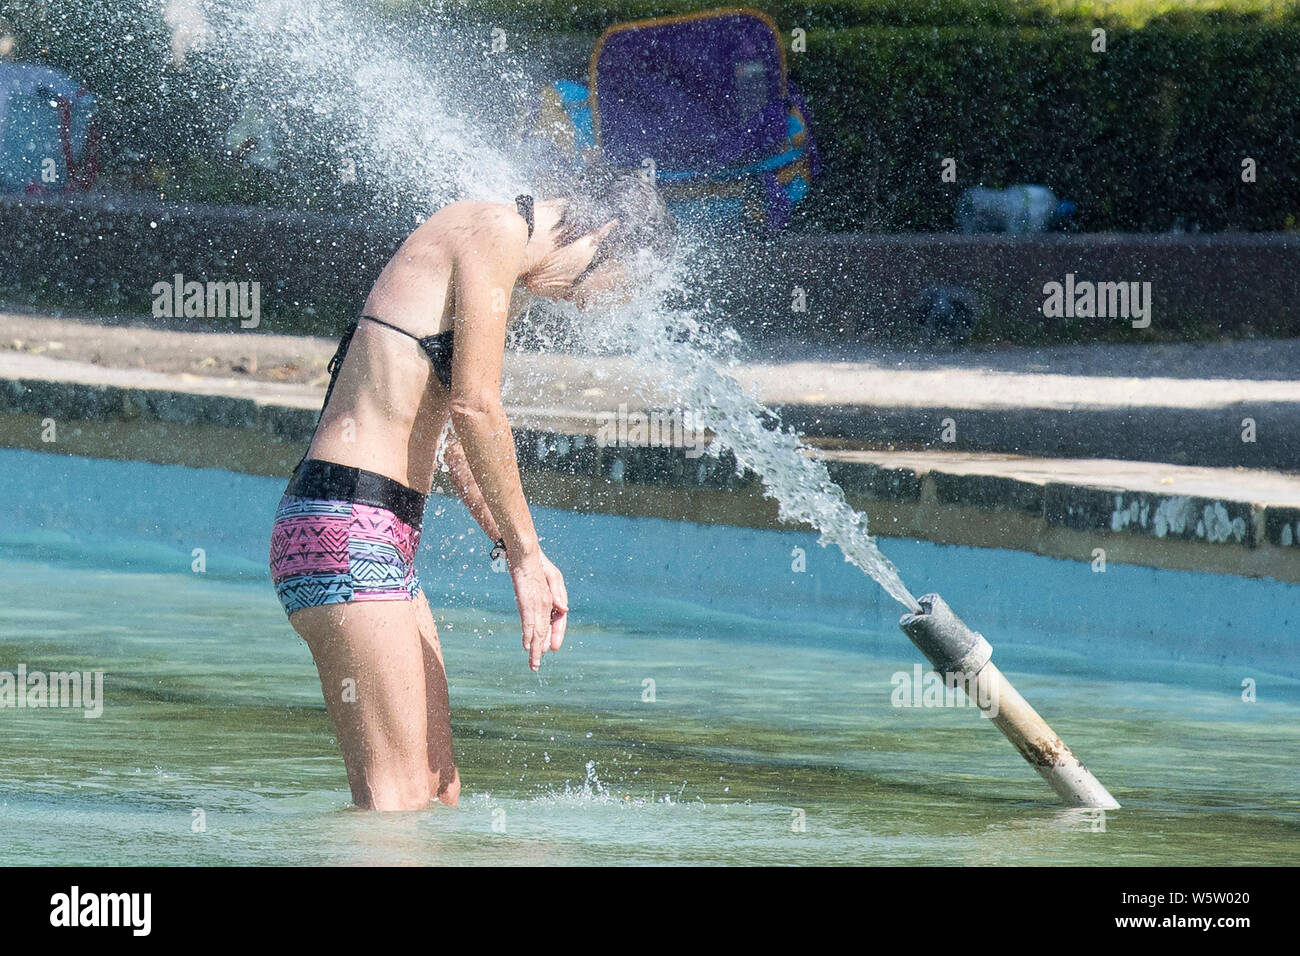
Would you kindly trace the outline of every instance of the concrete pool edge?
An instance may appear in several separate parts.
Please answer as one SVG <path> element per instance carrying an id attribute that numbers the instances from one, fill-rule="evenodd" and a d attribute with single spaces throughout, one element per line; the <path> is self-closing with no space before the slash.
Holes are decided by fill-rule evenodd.
<path id="1" fill-rule="evenodd" d="M 872 534 L 986 548 L 1002 548 L 1089 562 L 1103 561 L 1300 582 L 1300 478 L 1280 473 L 1099 460 L 1051 459 L 959 452 L 906 452 L 825 446 L 819 450 L 852 505 L 869 512 Z M 122 458 L 286 477 L 305 445 L 319 409 L 318 390 L 299 387 L 302 395 L 253 388 L 254 383 L 140 372 L 131 373 L 159 388 L 48 378 L 0 377 L 0 446 L 92 457 Z M 753 473 L 737 475 L 731 457 L 691 457 L 686 449 L 660 446 L 602 446 L 596 438 L 600 424 L 590 412 L 551 408 L 513 408 L 517 444 L 527 492 L 537 503 L 566 509 L 764 528 L 784 527 Z"/>

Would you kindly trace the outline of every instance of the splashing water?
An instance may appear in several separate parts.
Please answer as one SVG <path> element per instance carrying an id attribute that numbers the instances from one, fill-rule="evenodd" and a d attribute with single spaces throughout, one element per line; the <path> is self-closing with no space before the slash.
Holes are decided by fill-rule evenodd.
<path id="1" fill-rule="evenodd" d="M 512 153 L 507 131 L 531 85 L 514 61 L 488 55 L 478 23 L 460 27 L 444 16 L 427 19 L 420 41 L 405 46 L 421 52 L 404 58 L 391 28 L 367 21 L 354 6 L 328 0 L 174 0 L 202 13 L 206 70 L 215 70 L 247 108 L 293 111 L 300 133 L 339 156 L 356 155 L 395 213 L 416 220 L 443 203 L 459 199 L 506 200 L 517 192 L 531 190 L 523 156 Z M 583 347 L 597 354 L 630 354 L 638 367 L 654 374 L 660 397 L 665 391 L 693 422 L 715 434 L 709 453 L 732 452 L 739 468 L 759 475 L 766 493 L 778 503 L 780 519 L 816 527 L 821 545 L 833 544 L 910 611 L 921 609 L 869 532 L 866 516 L 850 507 L 821 459 L 721 367 L 738 335 L 690 311 L 668 309 L 665 297 L 682 289 L 693 243 L 688 237 L 673 269 L 657 268 L 654 280 L 632 304 L 595 316 L 568 317 L 582 324 Z"/>
<path id="2" fill-rule="evenodd" d="M 525 185 L 489 131 L 507 127 L 510 108 L 523 96 L 523 76 L 505 60 L 506 69 L 494 68 L 495 96 L 486 99 L 473 82 L 475 60 L 486 56 L 482 37 L 470 35 L 443 19 L 425 19 L 426 31 L 418 36 L 394 37 L 394 31 L 371 23 L 351 7 L 326 0 L 264 0 L 252 3 L 222 0 L 219 31 L 235 40 L 220 67 L 253 104 L 288 105 L 296 118 L 307 114 L 313 127 L 326 131 L 339 160 L 351 159 L 364 167 L 367 179 L 384 190 L 394 208 L 422 219 L 436 206 L 455 199 L 491 199 L 512 195 Z M 402 56 L 398 41 L 429 63 L 424 67 Z"/>
<path id="3" fill-rule="evenodd" d="M 650 291 L 633 305 L 608 312 L 592 323 L 595 334 L 586 341 L 589 347 L 601 352 L 630 351 L 635 366 L 653 373 L 653 390 L 669 396 L 691 419 L 692 425 L 711 430 L 715 439 L 707 448 L 714 456 L 730 450 L 740 471 L 747 468 L 759 476 L 766 494 L 777 502 L 781 521 L 807 524 L 820 531 L 819 545 L 838 545 L 847 560 L 868 574 L 892 597 L 912 612 L 922 610 L 890 560 L 879 550 L 875 538 L 868 533 L 867 516 L 848 505 L 842 489 L 831 478 L 825 465 L 793 430 L 782 426 L 778 416 L 744 391 L 742 384 L 719 367 L 739 337 L 730 328 L 714 329 L 687 311 L 661 309 L 662 289 Z M 660 281 L 670 286 L 677 282 L 675 277 Z"/>
<path id="4" fill-rule="evenodd" d="M 620 797 L 598 778 L 596 761 L 588 759 L 584 766 L 584 779 L 580 786 L 566 779 L 562 791 L 549 793 L 535 799 L 549 803 L 561 802 L 572 804 L 602 804 L 637 807 L 641 808 L 653 803 L 671 805 L 679 803 L 688 783 L 683 781 L 679 791 L 653 795 L 649 799 L 625 794 Z"/>

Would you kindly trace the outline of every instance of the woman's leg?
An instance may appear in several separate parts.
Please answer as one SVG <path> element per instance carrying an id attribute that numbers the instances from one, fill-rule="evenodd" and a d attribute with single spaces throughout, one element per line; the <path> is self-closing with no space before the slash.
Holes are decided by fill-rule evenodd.
<path id="1" fill-rule="evenodd" d="M 437 791 L 430 778 L 424 641 L 412 601 L 362 601 L 301 608 L 290 616 L 290 623 L 311 649 L 320 676 L 324 698 L 341 747 L 354 800 L 359 807 L 381 810 L 410 810 L 425 807 Z"/>
<path id="2" fill-rule="evenodd" d="M 449 806 L 457 806 L 460 789 L 460 782 L 455 764 L 450 719 L 449 693 L 444 663 L 436 627 L 430 607 L 422 589 L 413 603 L 421 640 L 424 661 L 428 762 L 432 791 L 440 801 Z"/>

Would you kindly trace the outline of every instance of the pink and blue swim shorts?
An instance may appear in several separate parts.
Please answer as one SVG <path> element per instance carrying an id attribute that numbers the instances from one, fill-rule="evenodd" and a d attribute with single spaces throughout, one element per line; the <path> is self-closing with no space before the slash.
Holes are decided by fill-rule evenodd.
<path id="1" fill-rule="evenodd" d="M 357 601 L 415 600 L 420 590 L 414 566 L 426 496 L 388 477 L 360 469 L 316 459 L 306 459 L 299 464 L 277 508 L 271 538 L 269 560 L 271 577 L 287 615 L 305 607 Z"/>

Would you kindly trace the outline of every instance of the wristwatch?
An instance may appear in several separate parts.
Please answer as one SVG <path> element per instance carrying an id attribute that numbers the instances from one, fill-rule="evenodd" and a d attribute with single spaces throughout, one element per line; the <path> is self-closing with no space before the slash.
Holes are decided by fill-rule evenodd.
<path id="1" fill-rule="evenodd" d="M 490 553 L 491 560 L 495 561 L 506 554 L 506 547 L 504 538 L 498 538 L 494 543 Z"/>

